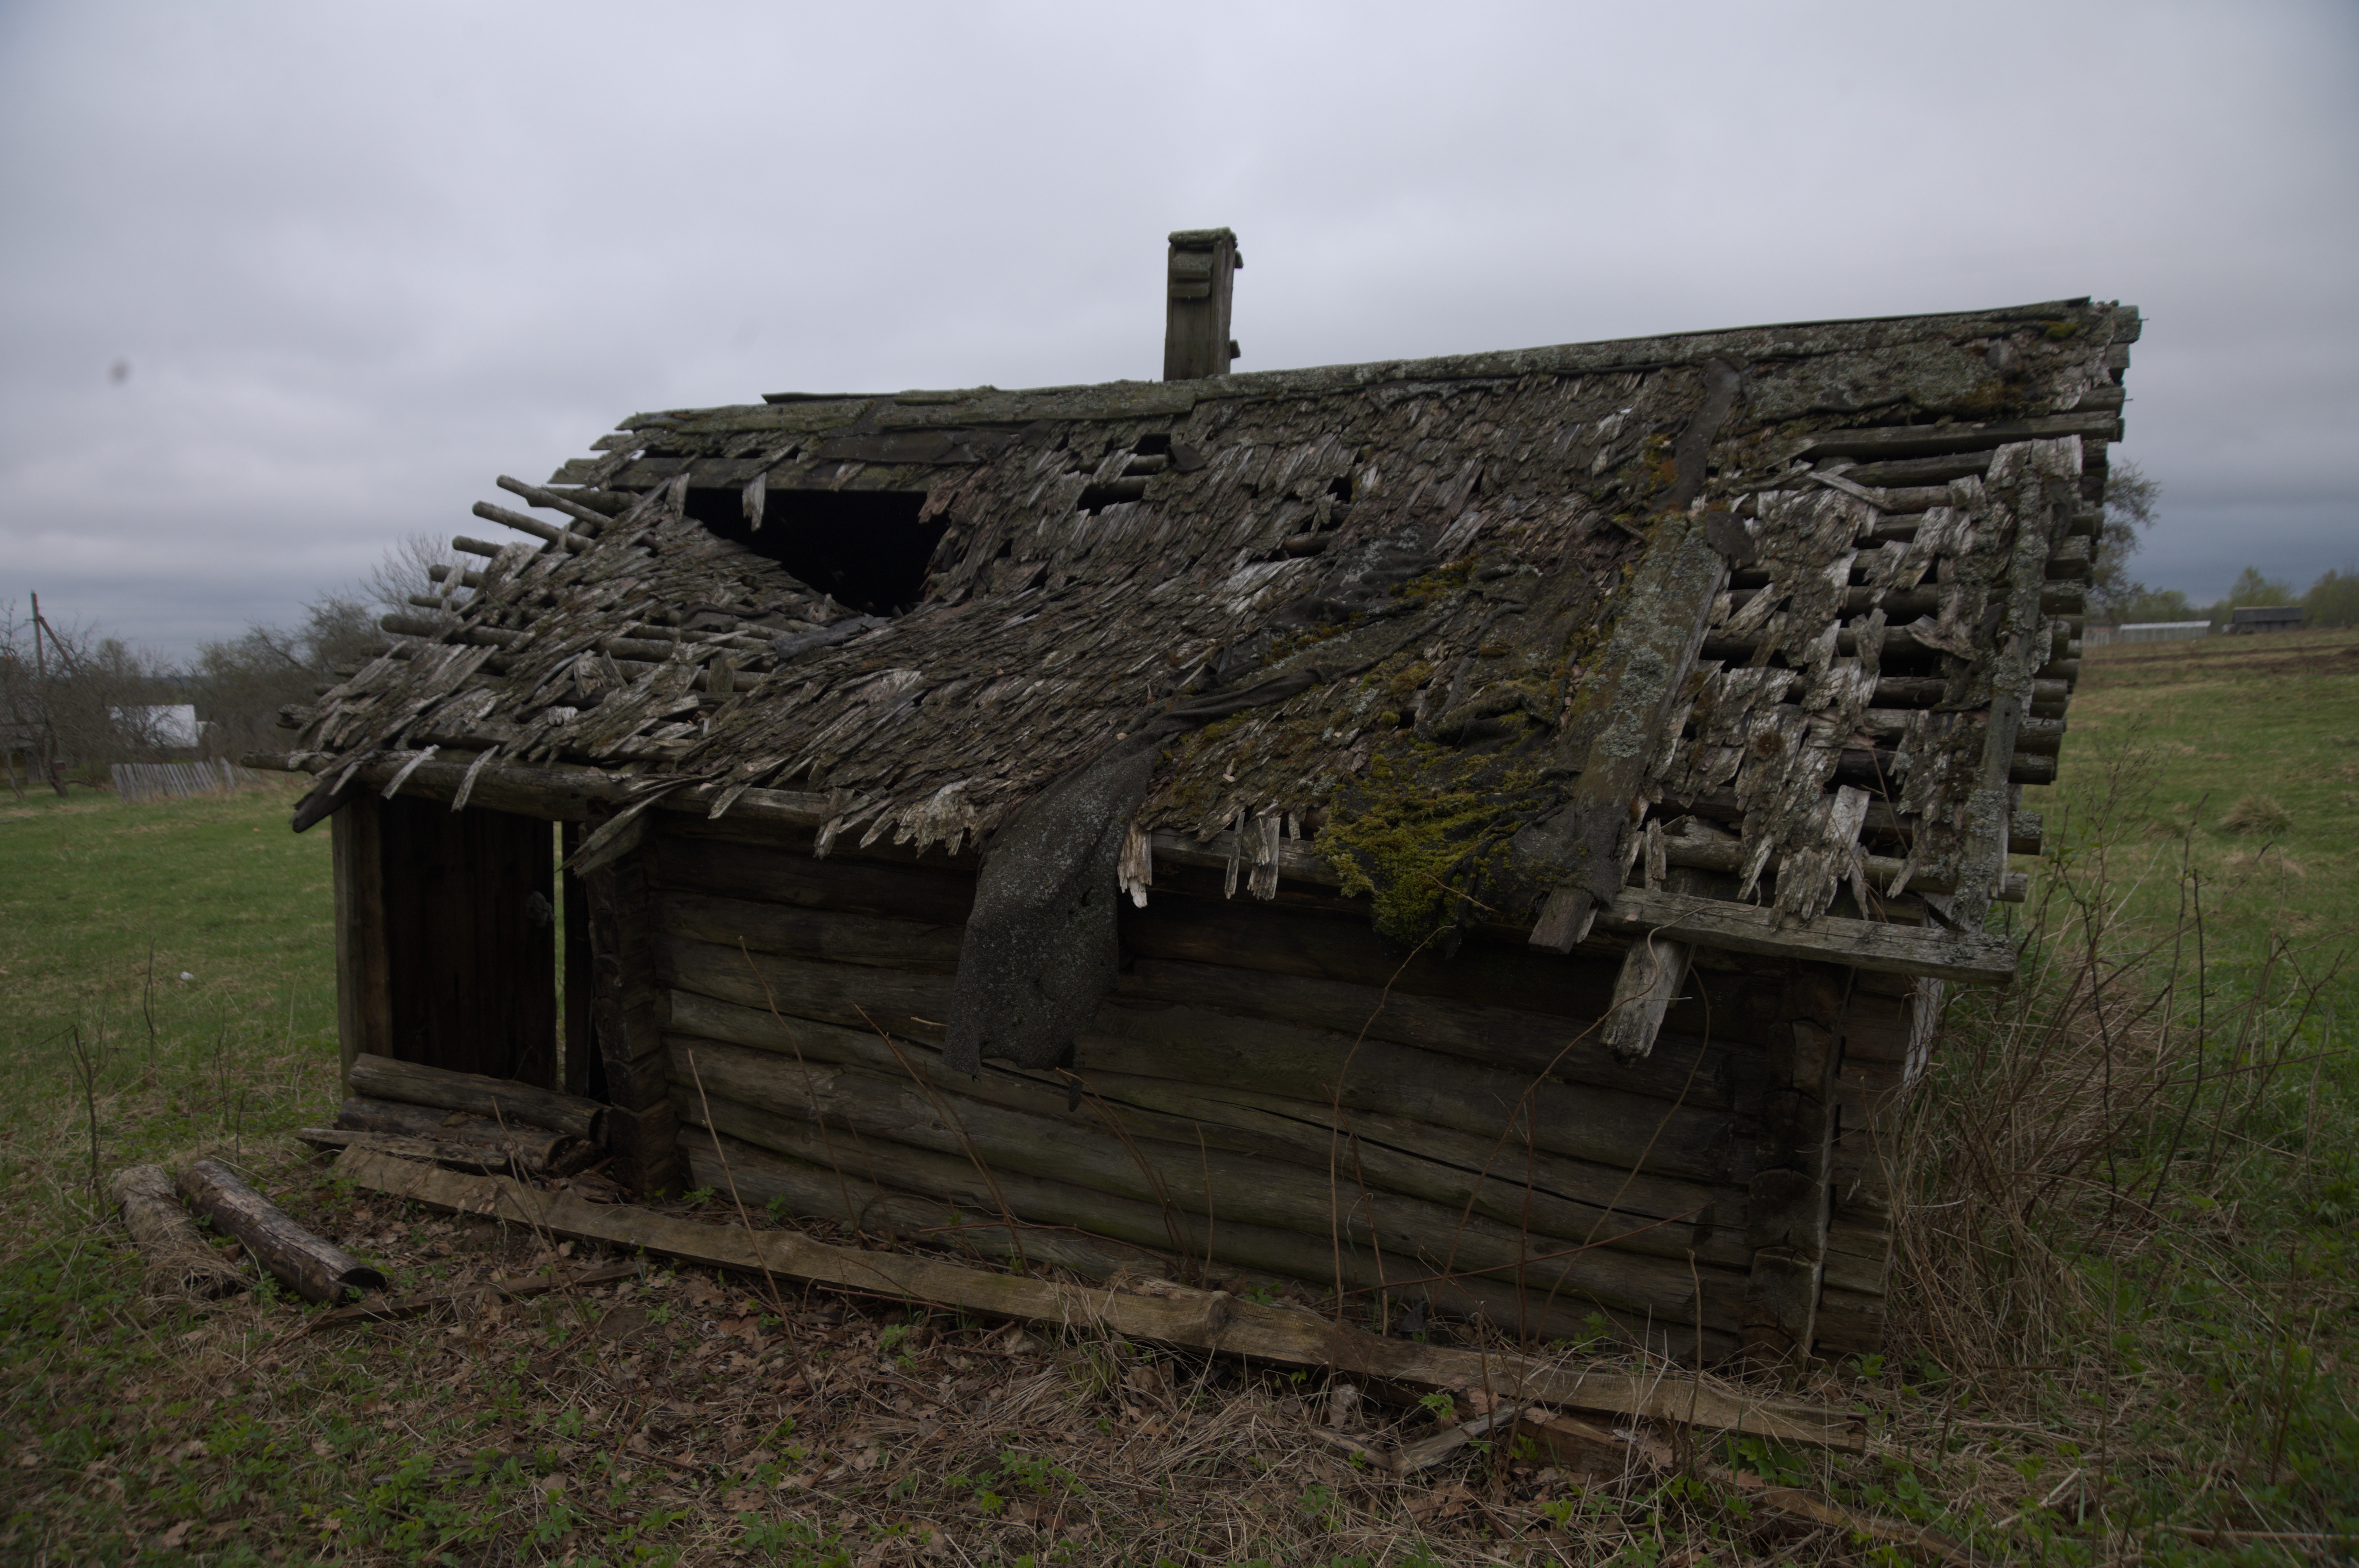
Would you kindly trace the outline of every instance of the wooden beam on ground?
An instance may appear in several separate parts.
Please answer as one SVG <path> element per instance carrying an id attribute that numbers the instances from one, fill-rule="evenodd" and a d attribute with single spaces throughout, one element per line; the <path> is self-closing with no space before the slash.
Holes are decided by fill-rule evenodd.
<path id="1" fill-rule="evenodd" d="M 1501 1399 L 1641 1416 L 1855 1453 L 1865 1446 L 1860 1417 L 1796 1401 L 1757 1399 L 1690 1377 L 1581 1371 L 1527 1356 L 1436 1346 L 1375 1335 L 1301 1311 L 1240 1301 L 1226 1292 L 1176 1290 L 1151 1295 L 984 1271 L 926 1258 L 829 1246 L 788 1230 L 757 1232 L 679 1218 L 632 1206 L 593 1204 L 565 1192 L 539 1192 L 510 1179 L 469 1176 L 354 1149 L 338 1158 L 336 1173 L 360 1187 L 444 1210 L 486 1215 L 534 1226 L 543 1234 L 630 1247 L 751 1275 L 763 1274 L 1028 1322 L 1091 1328 L 1183 1347 L 1430 1388 L 1484 1388 Z"/>

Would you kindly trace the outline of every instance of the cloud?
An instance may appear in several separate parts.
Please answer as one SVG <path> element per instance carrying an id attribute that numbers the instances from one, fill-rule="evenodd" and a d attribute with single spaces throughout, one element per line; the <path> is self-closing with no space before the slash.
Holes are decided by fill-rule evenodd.
<path id="1" fill-rule="evenodd" d="M 1158 374 L 1163 233 L 1225 222 L 1243 237 L 1237 333 L 1255 369 L 1789 320 L 1966 308 L 2092 292 L 2140 304 L 2151 321 L 2131 373 L 2128 454 L 2165 482 L 2164 517 L 2136 570 L 2207 597 L 2246 559 L 2300 580 L 2347 557 L 2359 509 L 2343 453 L 2359 414 L 2353 14 L 2342 5 L 1594 5 L 801 6 L 128 5 L 82 0 L 0 10 L 0 597 L 26 592 L 174 653 L 355 577 L 401 533 L 461 531 L 496 473 L 544 474 L 634 409 L 753 399 L 766 390 L 1064 383 Z"/>

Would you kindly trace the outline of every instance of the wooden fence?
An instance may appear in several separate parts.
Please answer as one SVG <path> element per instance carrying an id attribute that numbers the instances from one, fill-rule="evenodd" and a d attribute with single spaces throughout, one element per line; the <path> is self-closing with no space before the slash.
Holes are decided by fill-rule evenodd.
<path id="1" fill-rule="evenodd" d="M 224 760 L 183 763 L 150 764 L 116 763 L 111 766 L 111 779 L 119 796 L 126 801 L 148 801 L 231 792 L 238 789 L 263 785 L 262 776 Z"/>

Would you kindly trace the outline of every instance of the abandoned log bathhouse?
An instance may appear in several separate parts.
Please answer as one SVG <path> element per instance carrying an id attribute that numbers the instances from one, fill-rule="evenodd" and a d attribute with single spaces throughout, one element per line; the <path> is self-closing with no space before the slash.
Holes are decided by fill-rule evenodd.
<path id="1" fill-rule="evenodd" d="M 1614 1327 L 1684 1358 L 1852 1353 L 1880 1342 L 1889 1247 L 1886 1154 L 1947 984 L 2006 983 L 2016 959 L 1984 918 L 2040 839 L 2018 788 L 2053 777 L 2135 310 L 2083 299 L 1967 313 L 1788 325 L 1281 373 L 1230 374 L 1231 235 L 1173 236 L 1165 381 L 808 397 L 633 416 L 543 485 L 501 477 L 517 506 L 478 504 L 513 542 L 457 541 L 474 563 L 386 622 L 383 652 L 288 721 L 300 740 L 277 765 L 318 775 L 297 825 L 332 820 L 343 1049 L 569 1088 L 604 1102 L 614 1174 L 638 1191 L 734 1190 L 749 1203 L 1103 1275 L 1126 1263 L 1222 1279 L 1294 1279 L 1343 1290 L 1365 1321 L 1466 1312 L 1544 1338 Z"/>

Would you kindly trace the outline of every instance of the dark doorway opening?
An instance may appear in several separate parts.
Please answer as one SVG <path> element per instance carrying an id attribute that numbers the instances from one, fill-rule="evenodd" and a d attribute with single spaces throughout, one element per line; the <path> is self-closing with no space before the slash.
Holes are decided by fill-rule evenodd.
<path id="1" fill-rule="evenodd" d="M 389 1037 L 382 1051 L 399 1060 L 550 1087 L 556 1080 L 558 1013 L 552 835 L 548 821 L 474 807 L 454 813 L 440 801 L 407 796 L 376 806 Z"/>
<path id="2" fill-rule="evenodd" d="M 927 569 L 949 525 L 946 516 L 919 522 L 925 495 L 906 492 L 773 490 L 766 494 L 762 528 L 755 529 L 745 517 L 740 491 L 734 489 L 691 489 L 688 494 L 687 514 L 716 535 L 742 544 L 781 565 L 814 590 L 832 594 L 839 604 L 865 614 L 891 617 L 914 606 L 923 596 Z"/>

